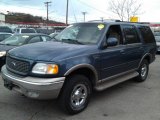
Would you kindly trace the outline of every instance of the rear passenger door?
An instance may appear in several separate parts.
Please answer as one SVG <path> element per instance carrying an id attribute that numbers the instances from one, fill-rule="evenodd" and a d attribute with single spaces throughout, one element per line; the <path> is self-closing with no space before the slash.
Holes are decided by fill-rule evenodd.
<path id="1" fill-rule="evenodd" d="M 138 68 L 138 66 L 144 52 L 142 44 L 136 28 L 134 25 L 122 25 L 122 28 L 124 36 L 124 43 L 126 47 L 125 49 L 125 53 L 128 66 L 128 70 L 132 70 L 133 69 Z"/>

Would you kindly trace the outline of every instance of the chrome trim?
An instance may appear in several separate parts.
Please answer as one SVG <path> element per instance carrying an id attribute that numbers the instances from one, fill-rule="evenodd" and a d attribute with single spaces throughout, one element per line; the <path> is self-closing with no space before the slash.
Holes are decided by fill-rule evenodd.
<path id="1" fill-rule="evenodd" d="M 131 47 L 137 45 L 142 45 L 142 43 L 140 42 L 138 43 L 133 43 L 127 44 L 126 43 L 127 47 Z"/>
<path id="2" fill-rule="evenodd" d="M 70 73 L 78 69 L 83 68 L 89 68 L 91 71 L 92 69 L 92 71 L 94 74 L 96 78 L 96 82 L 95 80 L 96 83 L 98 81 L 98 77 L 97 70 L 94 68 L 95 67 L 89 64 L 79 64 L 77 65 L 76 65 L 69 69 L 64 75 L 65 76 L 69 75 Z"/>

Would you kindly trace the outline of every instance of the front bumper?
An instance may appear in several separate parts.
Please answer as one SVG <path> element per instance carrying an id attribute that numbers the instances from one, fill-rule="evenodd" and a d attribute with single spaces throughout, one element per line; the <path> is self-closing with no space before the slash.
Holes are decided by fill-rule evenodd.
<path id="1" fill-rule="evenodd" d="M 24 77 L 18 76 L 14 74 L 13 74 L 7 70 L 5 64 L 2 68 L 1 73 L 2 71 L 2 77 L 4 82 L 4 86 L 11 90 L 14 90 L 30 98 L 39 99 L 50 99 L 57 98 L 63 85 L 65 78 L 66 77 L 52 78 L 44 78 L 28 77 Z"/>

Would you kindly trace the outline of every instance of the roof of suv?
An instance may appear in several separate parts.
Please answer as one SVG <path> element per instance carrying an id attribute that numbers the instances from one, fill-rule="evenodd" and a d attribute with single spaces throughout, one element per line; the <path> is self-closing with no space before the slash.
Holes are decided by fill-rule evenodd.
<path id="1" fill-rule="evenodd" d="M 107 20 L 101 21 L 103 20 L 92 20 L 94 21 L 89 21 L 84 23 L 97 23 L 110 24 L 114 24 L 112 25 L 117 24 L 115 25 L 120 24 L 128 24 L 137 25 L 148 26 L 148 23 L 134 22 L 129 22 L 116 20 L 115 21 Z"/>

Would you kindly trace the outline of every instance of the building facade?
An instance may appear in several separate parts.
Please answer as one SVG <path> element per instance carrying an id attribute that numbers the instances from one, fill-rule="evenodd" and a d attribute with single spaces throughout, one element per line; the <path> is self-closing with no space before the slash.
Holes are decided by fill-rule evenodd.
<path id="1" fill-rule="evenodd" d="M 0 14 L 0 23 L 5 23 L 5 14 L 1 13 Z"/>

